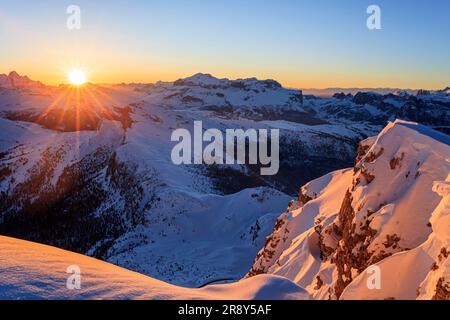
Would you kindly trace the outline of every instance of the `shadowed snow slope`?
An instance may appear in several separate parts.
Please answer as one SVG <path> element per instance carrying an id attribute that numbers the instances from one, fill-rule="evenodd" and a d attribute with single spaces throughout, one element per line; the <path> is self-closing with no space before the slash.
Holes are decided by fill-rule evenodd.
<path id="1" fill-rule="evenodd" d="M 210 286 L 200 289 L 188 289 L 174 286 L 151 278 L 92 258 L 47 246 L 0 236 L 0 299 L 126 299 L 236 299 L 240 300 L 263 299 L 308 299 L 307 292 L 287 279 L 275 276 L 264 276 L 231 284 Z M 81 290 L 68 290 L 66 284 L 67 280 L 71 274 L 66 273 L 67 267 L 77 265 L 81 271 Z"/>
<path id="2" fill-rule="evenodd" d="M 265 273 L 285 276 L 305 288 L 317 299 L 432 299 L 450 299 L 450 279 L 449 272 L 450 240 L 449 199 L 450 145 L 448 136 L 414 123 L 398 121 L 389 124 L 376 138 L 369 138 L 361 143 L 353 170 L 337 171 L 307 184 L 301 190 L 298 202 L 292 202 L 286 212 L 279 217 L 273 232 L 258 255 L 249 276 Z M 374 265 L 380 266 L 381 289 L 369 290 L 367 283 L 368 277 L 373 275 L 365 270 Z"/>

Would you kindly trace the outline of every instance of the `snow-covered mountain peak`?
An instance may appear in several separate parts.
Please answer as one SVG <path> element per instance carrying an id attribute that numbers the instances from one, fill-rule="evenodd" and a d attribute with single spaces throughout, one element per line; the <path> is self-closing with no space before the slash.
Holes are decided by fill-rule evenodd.
<path id="1" fill-rule="evenodd" d="M 19 75 L 16 71 L 11 71 L 8 75 L 4 74 L 0 74 L 0 87 L 10 89 L 17 89 L 30 88 L 34 89 L 43 87 L 43 84 L 37 81 L 30 80 L 28 76 L 23 76 Z"/>
<path id="2" fill-rule="evenodd" d="M 441 90 L 438 90 L 439 93 L 444 93 L 442 94 L 450 95 L 450 86 L 447 86 L 447 87 Z"/>
<path id="3" fill-rule="evenodd" d="M 303 95 L 301 91 L 283 88 L 276 80 L 259 80 L 254 78 L 230 80 L 225 78 L 220 80 L 209 74 L 200 73 L 174 82 L 159 82 L 148 89 L 149 96 L 147 100 L 152 104 L 163 105 L 179 108 L 202 110 L 212 112 L 220 116 L 226 116 L 234 118 L 244 118 L 254 120 L 283 120 L 311 124 L 322 124 L 326 121 L 316 119 L 313 112 L 308 111 L 303 108 Z"/>
<path id="4" fill-rule="evenodd" d="M 207 89 L 224 89 L 247 90 L 245 91 L 263 89 L 271 90 L 282 89 L 282 85 L 276 81 L 270 79 L 264 80 L 260 80 L 254 77 L 252 78 L 241 79 L 231 80 L 227 78 L 219 79 L 210 74 L 198 73 L 194 75 L 186 78 L 180 79 L 172 83 L 175 86 L 182 86 L 201 87 Z"/>
<path id="5" fill-rule="evenodd" d="M 308 184 L 301 189 L 299 201 L 291 204 L 286 212 L 281 215 L 264 248 L 258 255 L 248 276 L 264 273 L 272 273 L 288 277 L 305 288 L 317 298 L 343 299 L 360 298 L 415 298 L 417 290 L 433 270 L 432 265 L 436 261 L 442 264 L 442 258 L 438 258 L 439 252 L 450 247 L 446 234 L 450 234 L 450 224 L 442 217 L 450 213 L 448 209 L 447 184 L 450 168 L 450 145 L 448 136 L 415 123 L 397 120 L 388 124 L 378 137 L 365 140 L 359 147 L 356 166 L 351 170 L 340 171 L 327 175 Z M 385 266 L 383 273 L 383 290 L 371 291 L 366 287 L 365 270 L 373 265 Z M 429 263 L 412 253 L 423 250 L 432 258 Z M 440 289 L 438 283 L 439 279 L 432 277 L 432 285 L 437 293 Z M 394 281 L 399 269 L 409 276 Z M 436 292 L 427 291 L 421 295 L 431 298 Z M 398 261 L 399 254 L 404 255 L 406 260 Z M 445 282 L 450 280 L 444 274 Z M 397 263 L 390 263 L 393 258 Z"/>
<path id="6" fill-rule="evenodd" d="M 178 82 L 189 83 L 195 85 L 217 85 L 225 81 L 230 81 L 227 79 L 219 79 L 215 77 L 210 74 L 201 73 L 197 73 L 197 74 L 187 77 L 183 79 L 179 79 Z M 177 81 L 174 82 L 177 83 Z"/>
<path id="7" fill-rule="evenodd" d="M 23 78 L 15 71 L 11 71 L 8 76 L 10 78 Z M 26 76 L 24 76 L 24 78 L 29 78 Z"/>

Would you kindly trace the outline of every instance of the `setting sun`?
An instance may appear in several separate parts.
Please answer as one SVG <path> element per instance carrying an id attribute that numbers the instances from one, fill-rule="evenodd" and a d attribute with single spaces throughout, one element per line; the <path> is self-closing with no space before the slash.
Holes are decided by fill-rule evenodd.
<path id="1" fill-rule="evenodd" d="M 71 84 L 76 85 L 81 85 L 87 82 L 87 78 L 85 73 L 83 71 L 79 70 L 74 70 L 69 72 L 68 73 L 68 78 Z"/>

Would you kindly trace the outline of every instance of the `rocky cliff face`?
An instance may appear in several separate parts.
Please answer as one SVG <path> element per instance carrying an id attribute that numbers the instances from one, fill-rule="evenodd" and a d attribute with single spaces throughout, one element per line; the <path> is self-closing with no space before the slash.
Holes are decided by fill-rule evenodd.
<path id="1" fill-rule="evenodd" d="M 395 268 L 412 268 L 410 259 L 429 271 L 435 269 L 446 274 L 448 270 L 444 262 L 447 256 L 449 225 L 440 220 L 438 228 L 433 220 L 448 216 L 447 182 L 439 183 L 435 181 L 446 181 L 449 171 L 450 139 L 446 135 L 415 124 L 398 121 L 388 125 L 376 139 L 368 139 L 360 145 L 355 167 L 350 170 L 333 173 L 312 182 L 302 188 L 298 202 L 292 202 L 286 212 L 281 215 L 264 248 L 260 251 L 248 276 L 263 273 L 271 273 L 286 276 L 305 287 L 317 298 L 335 299 L 364 298 L 372 297 L 383 298 L 415 298 L 417 288 L 419 297 L 442 298 L 447 296 L 447 276 L 434 276 L 433 280 L 428 280 L 435 289 L 422 293 L 419 288 L 429 275 L 425 271 L 421 274 L 408 269 L 403 271 L 409 275 L 399 283 L 396 279 L 397 270 L 388 268 L 392 260 L 399 259 L 399 252 L 405 256 Z M 373 265 L 381 266 L 383 287 L 379 290 L 370 291 L 362 279 L 366 276 L 366 270 Z M 423 257 L 416 257 L 412 252 L 423 252 L 436 259 L 435 264 Z M 429 248 L 431 240 L 435 249 Z"/>

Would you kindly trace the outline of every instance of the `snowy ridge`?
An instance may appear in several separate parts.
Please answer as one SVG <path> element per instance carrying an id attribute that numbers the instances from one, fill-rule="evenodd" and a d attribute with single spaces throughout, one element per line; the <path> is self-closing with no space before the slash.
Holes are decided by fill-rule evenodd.
<path id="1" fill-rule="evenodd" d="M 264 276 L 254 279 L 241 281 L 233 284 L 208 286 L 201 289 L 188 289 L 174 286 L 116 266 L 84 256 L 47 246 L 0 236 L 0 296 L 0 300 L 45 299 L 63 300 L 68 299 L 114 300 L 121 299 L 165 299 L 188 300 L 195 299 L 234 300 L 262 300 L 266 299 L 273 300 L 308 299 L 309 297 L 305 290 L 299 287 L 290 281 L 276 276 Z M 81 290 L 68 290 L 66 284 L 71 273 L 66 273 L 69 266 L 77 266 L 81 272 Z"/>
<path id="2" fill-rule="evenodd" d="M 448 219 L 448 177 L 450 170 L 450 144 L 447 136 L 418 124 L 396 121 L 388 125 L 377 138 L 365 140 L 359 150 L 365 153 L 357 157 L 358 162 L 352 170 L 339 171 L 318 179 L 303 187 L 298 202 L 292 202 L 286 212 L 280 217 L 272 234 L 256 259 L 249 276 L 264 273 L 282 275 L 304 287 L 317 299 L 381 299 L 448 298 L 448 258 L 450 226 Z M 382 273 L 382 290 L 369 290 L 366 284 L 367 276 L 365 269 L 374 264 L 380 266 Z"/>

